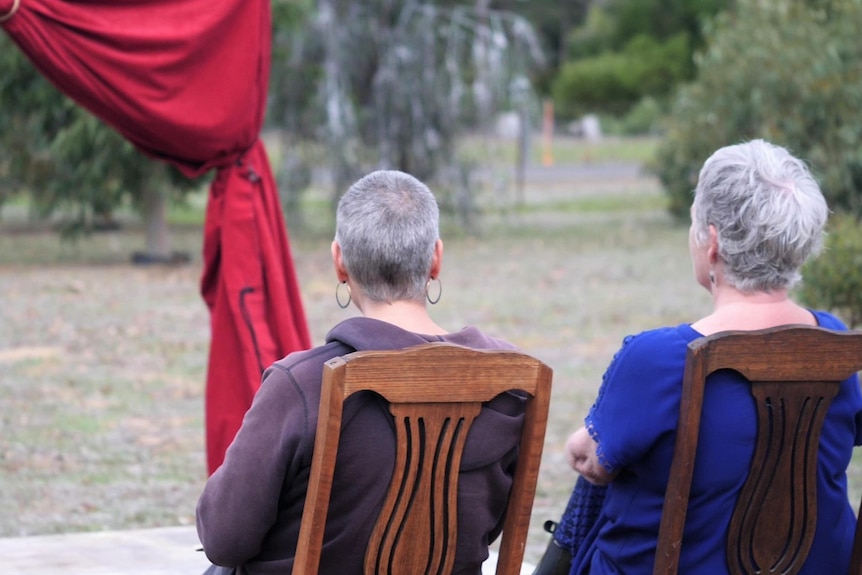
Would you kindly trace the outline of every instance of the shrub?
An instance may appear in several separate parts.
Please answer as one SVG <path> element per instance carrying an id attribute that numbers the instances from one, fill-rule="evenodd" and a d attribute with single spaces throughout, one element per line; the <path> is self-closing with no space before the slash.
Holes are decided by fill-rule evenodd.
<path id="1" fill-rule="evenodd" d="M 630 59 L 622 54 L 608 52 L 597 56 L 570 62 L 564 64 L 552 86 L 552 93 L 557 113 L 563 118 L 576 118 L 586 113 L 600 110 L 620 113 L 638 99 L 638 92 L 635 80 L 635 73 Z"/>
<path id="2" fill-rule="evenodd" d="M 568 38 L 568 52 L 570 58 L 580 58 L 594 56 L 614 49 L 615 22 L 607 13 L 606 9 L 600 5 L 592 4 L 588 10 L 583 25 L 570 32 Z"/>
<path id="3" fill-rule="evenodd" d="M 831 207 L 862 214 L 862 132 L 858 127 L 858 115 L 862 105 L 862 44 L 858 40 L 858 23 L 862 17 L 862 0 L 821 0 L 813 3 L 800 0 L 739 0 L 736 12 L 721 15 L 707 35 L 707 50 L 696 58 L 697 80 L 680 91 L 673 104 L 653 169 L 669 194 L 671 213 L 685 219 L 700 166 L 711 153 L 722 146 L 760 137 L 787 148 L 807 161 L 820 182 Z"/>
<path id="4" fill-rule="evenodd" d="M 635 105 L 629 111 L 620 121 L 620 128 L 622 133 L 626 135 L 634 135 L 653 134 L 658 133 L 662 117 L 665 112 L 661 102 L 650 96 L 646 96 Z"/>
<path id="5" fill-rule="evenodd" d="M 809 261 L 803 268 L 803 282 L 798 291 L 800 300 L 808 306 L 832 311 L 841 316 L 848 325 L 854 327 L 862 323 L 862 228 L 856 218 L 847 214 L 834 216 L 831 221 L 824 251 L 819 258 Z"/>
<path id="6" fill-rule="evenodd" d="M 689 75 L 691 66 L 688 34 L 680 33 L 663 42 L 646 35 L 635 36 L 620 52 L 606 52 L 592 57 L 571 61 L 564 65 L 552 88 L 554 100 L 561 116 L 572 118 L 591 112 L 606 112 L 624 114 L 645 96 L 661 97 L 666 95 L 681 81 Z"/>

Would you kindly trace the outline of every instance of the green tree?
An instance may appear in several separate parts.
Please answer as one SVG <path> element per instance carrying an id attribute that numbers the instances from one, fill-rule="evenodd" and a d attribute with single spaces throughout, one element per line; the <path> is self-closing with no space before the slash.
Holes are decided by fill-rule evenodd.
<path id="1" fill-rule="evenodd" d="M 709 18 L 731 6 L 731 1 L 727 0 L 615 0 L 608 3 L 608 14 L 616 24 L 612 31 L 613 37 L 613 45 L 617 48 L 624 46 L 633 37 L 643 34 L 661 41 L 667 40 L 681 33 L 687 34 L 695 48 L 702 44 L 704 19 Z"/>
<path id="2" fill-rule="evenodd" d="M 146 158 L 116 132 L 56 90 L 31 64 L 5 35 L 0 35 L 0 171 L 0 207 L 14 195 L 28 196 L 33 218 L 39 219 L 57 218 L 64 236 L 73 237 L 100 227 L 115 225 L 114 215 L 120 209 L 129 205 L 144 215 L 147 231 L 146 258 L 159 260 L 172 258 L 166 218 L 166 202 L 181 198 L 196 185 L 165 164 Z"/>
<path id="3" fill-rule="evenodd" d="M 770 0 L 740 0 L 736 10 L 719 17 L 707 37 L 707 50 L 697 58 L 698 79 L 681 90 L 673 105 L 654 168 L 669 195 L 671 213 L 685 219 L 700 166 L 716 148 L 759 137 L 786 147 L 807 161 L 820 182 L 831 208 L 862 214 L 862 136 L 858 123 L 862 100 L 862 45 L 859 41 L 859 28 L 862 21 L 862 0 Z"/>
<path id="4" fill-rule="evenodd" d="M 291 60 L 272 95 L 281 106 L 272 116 L 281 118 L 289 138 L 323 143 L 333 183 L 333 200 L 360 173 L 374 166 L 387 166 L 407 171 L 424 180 L 436 181 L 443 203 L 467 218 L 473 207 L 469 168 L 456 153 L 456 139 L 470 130 L 485 130 L 500 109 L 523 109 L 531 104 L 531 73 L 544 60 L 540 44 L 530 23 L 516 14 L 490 9 L 490 2 L 451 5 L 419 0 L 353 2 L 346 0 L 320 0 L 311 18 L 294 38 L 302 41 L 290 45 Z M 302 86 L 301 94 L 290 86 Z"/>
<path id="5" fill-rule="evenodd" d="M 303 193 L 311 183 L 313 164 L 318 160 L 304 143 L 314 140 L 325 118 L 316 103 L 315 87 L 322 73 L 322 44 L 319 37 L 311 28 L 316 2 L 312 0 L 273 0 L 272 5 L 272 55 L 266 127 L 271 134 L 277 135 L 278 147 L 270 152 L 275 154 L 273 165 L 283 210 L 289 227 L 293 229 L 301 228 L 303 221 L 300 201 Z"/>
<path id="6" fill-rule="evenodd" d="M 571 33 L 574 28 L 581 25 L 587 16 L 591 0 L 495 0 L 489 4 L 492 9 L 511 12 L 521 16 L 531 23 L 541 40 L 544 51 L 547 56 L 546 65 L 535 70 L 532 78 L 538 93 L 549 94 L 554 79 L 570 52 Z"/>
<path id="7" fill-rule="evenodd" d="M 553 86 L 553 98 L 558 103 L 557 112 L 564 117 L 575 117 L 589 112 L 602 111 L 623 115 L 636 103 L 644 97 L 663 98 L 669 95 L 675 87 L 691 76 L 689 35 L 680 33 L 662 42 L 651 36 L 640 34 L 631 39 L 620 51 L 605 51 L 593 57 L 570 61 L 563 66 Z"/>
<path id="8" fill-rule="evenodd" d="M 693 54 L 702 44 L 704 23 L 731 4 L 731 0 L 610 0 L 591 6 L 583 24 L 572 31 L 569 38 L 569 54 L 551 88 L 558 112 L 564 117 L 575 117 L 588 112 L 598 112 L 623 115 L 645 98 L 664 100 L 682 83 L 691 79 L 694 73 Z"/>

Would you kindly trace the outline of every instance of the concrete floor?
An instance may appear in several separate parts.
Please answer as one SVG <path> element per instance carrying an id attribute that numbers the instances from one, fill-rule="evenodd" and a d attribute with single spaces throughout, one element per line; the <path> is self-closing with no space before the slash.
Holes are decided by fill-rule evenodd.
<path id="1" fill-rule="evenodd" d="M 199 575 L 210 565 L 203 552 L 197 550 L 200 546 L 194 526 L 180 526 L 122 531 L 110 531 L 10 538 L 0 538 L 0 570 L 3 574 L 22 575 Z M 483 575 L 489 575 L 494 573 L 496 555 L 492 553 L 491 557 L 483 567 Z M 534 567 L 526 563 L 521 570 L 522 575 L 530 575 Z"/>
<path id="2" fill-rule="evenodd" d="M 122 574 L 135 575 L 199 575 L 210 565 L 203 552 L 196 551 L 200 546 L 194 526 L 182 526 L 122 531 L 106 531 L 0 539 L 0 555 L 3 559 L 3 571 L 17 575 L 110 575 Z"/>

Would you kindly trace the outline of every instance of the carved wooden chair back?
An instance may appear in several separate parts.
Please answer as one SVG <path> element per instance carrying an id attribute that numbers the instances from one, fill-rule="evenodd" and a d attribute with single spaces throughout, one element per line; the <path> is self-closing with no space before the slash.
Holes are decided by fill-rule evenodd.
<path id="1" fill-rule="evenodd" d="M 519 574 L 524 552 L 543 446 L 550 396 L 552 370 L 540 361 L 522 353 L 510 351 L 478 351 L 447 343 L 430 343 L 396 351 L 361 351 L 331 360 L 325 365 L 320 410 L 309 483 L 293 574 L 317 573 L 340 433 L 343 401 L 356 392 L 369 390 L 380 394 L 389 404 L 396 430 L 396 463 L 385 501 L 366 550 L 365 573 L 379 575 L 446 574 L 452 572 L 457 536 L 457 493 L 460 461 L 470 426 L 484 403 L 508 390 L 521 390 L 528 395 L 515 477 L 508 501 L 496 573 L 510 575 Z"/>
<path id="2" fill-rule="evenodd" d="M 659 533 L 654 574 L 677 574 L 683 531 L 697 446 L 706 377 L 715 371 L 725 369 L 736 370 L 749 381 L 757 410 L 757 440 L 751 467 L 734 509 L 727 536 L 727 556 L 730 573 L 734 575 L 774 573 L 792 575 L 801 569 L 813 541 L 816 522 L 817 490 L 816 471 L 820 433 L 827 411 L 843 380 L 862 369 L 862 332 L 839 332 L 811 326 L 783 326 L 759 331 L 719 333 L 697 339 L 689 344 L 675 447 Z M 854 548 L 855 573 L 859 573 L 862 558 Z M 857 542 L 861 539 L 857 525 Z"/>

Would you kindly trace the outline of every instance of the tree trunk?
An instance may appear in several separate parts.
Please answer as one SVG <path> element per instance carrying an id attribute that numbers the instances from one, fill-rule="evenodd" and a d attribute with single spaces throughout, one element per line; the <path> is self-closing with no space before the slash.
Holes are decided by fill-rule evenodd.
<path id="1" fill-rule="evenodd" d="M 132 258 L 133 262 L 141 264 L 160 263 L 170 263 L 175 261 L 175 255 L 171 251 L 170 235 L 167 222 L 167 210 L 168 198 L 164 190 L 148 187 L 144 190 L 142 204 L 142 214 L 145 219 L 146 249 L 143 253 L 139 252 L 135 253 Z"/>

